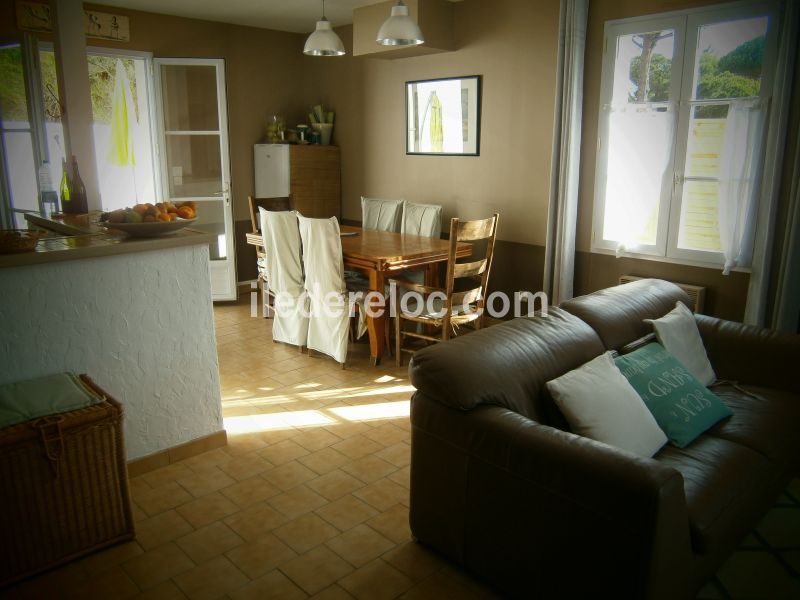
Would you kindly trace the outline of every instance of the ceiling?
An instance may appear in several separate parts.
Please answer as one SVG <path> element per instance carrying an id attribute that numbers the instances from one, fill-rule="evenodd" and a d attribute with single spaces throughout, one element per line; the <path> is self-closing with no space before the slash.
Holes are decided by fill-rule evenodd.
<path id="1" fill-rule="evenodd" d="M 314 30 L 316 22 L 322 14 L 322 0 L 97 0 L 103 5 L 177 16 L 301 33 L 308 33 Z M 325 0 L 325 16 L 336 26 L 351 24 L 353 9 L 362 6 L 379 3 L 386 0 Z"/>

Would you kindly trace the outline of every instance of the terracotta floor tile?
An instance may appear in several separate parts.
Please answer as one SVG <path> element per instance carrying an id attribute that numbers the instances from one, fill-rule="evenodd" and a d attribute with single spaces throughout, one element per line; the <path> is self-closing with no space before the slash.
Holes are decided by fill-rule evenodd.
<path id="1" fill-rule="evenodd" d="M 173 509 L 149 518 L 137 524 L 136 531 L 136 539 L 144 550 L 150 550 L 168 541 L 174 540 L 193 531 L 194 527 L 187 521 L 174 509 Z"/>
<path id="2" fill-rule="evenodd" d="M 354 597 L 348 592 L 338 585 L 334 584 L 315 594 L 308 599 L 311 600 L 350 600 Z"/>
<path id="3" fill-rule="evenodd" d="M 247 542 L 225 553 L 229 560 L 233 563 L 251 579 L 257 579 L 281 564 L 297 556 L 296 552 L 273 534 L 266 534 L 259 536 L 253 541 Z"/>
<path id="4" fill-rule="evenodd" d="M 167 580 L 144 592 L 136 596 L 136 600 L 182 600 L 186 598 L 186 596 L 172 580 Z"/>
<path id="5" fill-rule="evenodd" d="M 144 474 L 137 478 L 147 482 L 153 488 L 155 488 L 178 479 L 192 474 L 190 469 L 185 463 L 174 463 Z"/>
<path id="6" fill-rule="evenodd" d="M 353 492 L 353 495 L 367 502 L 379 511 L 384 511 L 394 506 L 399 503 L 407 503 L 409 495 L 409 490 L 394 482 L 387 478 L 374 482 Z"/>
<path id="7" fill-rule="evenodd" d="M 153 516 L 181 505 L 193 499 L 191 495 L 182 487 L 176 482 L 170 482 L 153 489 L 133 495 L 134 502 L 149 516 Z"/>
<path id="8" fill-rule="evenodd" d="M 339 584 L 356 598 L 360 600 L 387 600 L 395 598 L 412 587 L 413 582 L 400 572 L 382 560 L 377 559 L 340 580 Z"/>
<path id="9" fill-rule="evenodd" d="M 236 513 L 225 518 L 223 522 L 245 540 L 254 540 L 266 534 L 271 532 L 276 528 L 288 521 L 288 517 L 265 502 L 260 502 L 246 508 Z"/>
<path id="10" fill-rule="evenodd" d="M 390 423 L 381 425 L 364 434 L 368 438 L 384 446 L 390 446 L 400 442 L 406 441 L 409 439 L 408 432 L 401 429 Z"/>
<path id="11" fill-rule="evenodd" d="M 254 434 L 240 435 L 228 435 L 228 444 L 224 449 L 227 454 L 234 457 L 242 456 L 264 448 L 269 444 L 258 434 Z"/>
<path id="12" fill-rule="evenodd" d="M 289 490 L 311 479 L 315 478 L 319 475 L 304 465 L 296 461 L 291 461 L 261 474 L 264 479 L 276 487 L 284 491 Z"/>
<path id="13" fill-rule="evenodd" d="M 140 589 L 145 590 L 158 584 L 178 574 L 193 568 L 194 564 L 188 556 L 172 541 L 122 563 L 122 567 Z"/>
<path id="14" fill-rule="evenodd" d="M 352 495 L 348 494 L 334 501 L 327 503 L 314 511 L 319 515 L 342 531 L 347 530 L 357 525 L 378 514 L 377 510 Z"/>
<path id="15" fill-rule="evenodd" d="M 356 567 L 361 567 L 395 547 L 394 543 L 368 526 L 361 524 L 327 541 L 326 545 L 343 558 Z"/>
<path id="16" fill-rule="evenodd" d="M 447 563 L 441 558 L 415 541 L 410 541 L 396 547 L 383 555 L 382 559 L 393 566 L 415 582 L 421 581 L 444 567 Z"/>
<path id="17" fill-rule="evenodd" d="M 198 565 L 241 544 L 245 541 L 223 522 L 216 521 L 178 539 L 177 543 L 190 558 Z"/>
<path id="18" fill-rule="evenodd" d="M 291 519 L 295 518 L 305 513 L 310 512 L 326 504 L 327 500 L 304 485 L 302 485 L 269 499 L 267 502 L 273 507 Z"/>
<path id="19" fill-rule="evenodd" d="M 387 476 L 397 470 L 397 467 L 373 455 L 368 455 L 353 461 L 341 467 L 342 470 L 367 483 L 370 483 Z"/>
<path id="20" fill-rule="evenodd" d="M 353 569 L 349 564 L 325 546 L 319 546 L 314 549 L 283 564 L 280 569 L 287 577 L 309 594 L 314 594 L 333 584 L 352 571 Z"/>
<path id="21" fill-rule="evenodd" d="M 95 576 L 121 564 L 122 562 L 139 555 L 143 554 L 143 549 L 137 541 L 132 541 L 113 546 L 101 552 L 94 553 L 85 558 L 80 561 L 88 576 Z M 137 525 L 137 540 L 140 530 Z"/>
<path id="22" fill-rule="evenodd" d="M 180 463 L 194 470 L 200 470 L 224 464 L 231 460 L 231 455 L 226 452 L 227 446 L 215 449 L 181 460 Z"/>
<path id="23" fill-rule="evenodd" d="M 328 473 L 340 467 L 349 463 L 350 459 L 345 455 L 330 447 L 326 447 L 298 459 L 299 462 L 321 475 Z"/>
<path id="24" fill-rule="evenodd" d="M 199 528 L 239 511 L 239 506 L 227 497 L 218 492 L 214 492 L 194 500 L 182 505 L 176 509 L 179 514 L 195 528 Z"/>
<path id="25" fill-rule="evenodd" d="M 339 469 L 337 469 L 307 482 L 306 485 L 329 500 L 335 500 L 347 494 L 364 487 L 364 483 Z"/>
<path id="26" fill-rule="evenodd" d="M 249 583 L 249 579 L 224 556 L 219 556 L 175 577 L 175 581 L 184 593 L 192 600 L 211 600 L 227 594 L 233 593 Z"/>
<path id="27" fill-rule="evenodd" d="M 410 444 L 404 440 L 396 443 L 381 450 L 376 453 L 375 455 L 399 468 L 402 468 L 410 464 Z"/>
<path id="28" fill-rule="evenodd" d="M 133 597 L 139 593 L 139 589 L 127 574 L 117 565 L 77 586 L 63 591 L 65 599 L 95 599 L 99 600 L 109 598 L 122 600 Z"/>
<path id="29" fill-rule="evenodd" d="M 308 596 L 288 578 L 284 574 L 277 570 L 273 570 L 260 578 L 251 582 L 241 589 L 229 594 L 231 600 L 270 600 L 274 599 L 287 600 L 302 600 Z"/>
<path id="30" fill-rule="evenodd" d="M 408 509 L 404 506 L 400 505 L 395 506 L 373 517 L 367 521 L 369 525 L 388 538 L 398 544 L 408 541 L 411 537 Z"/>
<path id="31" fill-rule="evenodd" d="M 262 457 L 255 455 L 248 455 L 232 460 L 218 467 L 229 476 L 238 481 L 249 479 L 266 471 L 274 467 L 274 465 Z M 251 407 L 246 410 L 252 412 Z"/>
<path id="32" fill-rule="evenodd" d="M 228 476 L 217 466 L 214 466 L 195 471 L 191 474 L 176 481 L 195 498 L 203 496 L 219 490 L 235 483 L 235 480 Z"/>
<path id="33" fill-rule="evenodd" d="M 387 478 L 410 490 L 410 466 L 400 469 L 389 475 Z"/>
<path id="34" fill-rule="evenodd" d="M 280 493 L 282 491 L 258 475 L 246 480 L 240 481 L 221 490 L 221 494 L 228 498 L 238 506 L 242 508 L 249 506 L 253 504 L 270 498 Z"/>
<path id="35" fill-rule="evenodd" d="M 328 522 L 313 513 L 309 513 L 301 516 L 276 529 L 274 534 L 299 554 L 303 553 L 338 535 L 340 531 Z"/>
<path id="36" fill-rule="evenodd" d="M 304 448 L 310 452 L 314 452 L 341 441 L 339 437 L 332 434 L 324 429 L 313 429 L 305 431 L 298 435 L 295 441 Z"/>

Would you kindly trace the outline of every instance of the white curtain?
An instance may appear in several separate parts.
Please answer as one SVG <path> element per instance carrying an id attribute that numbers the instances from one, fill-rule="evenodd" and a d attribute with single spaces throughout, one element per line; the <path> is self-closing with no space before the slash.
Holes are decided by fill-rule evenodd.
<path id="1" fill-rule="evenodd" d="M 575 248 L 579 179 L 584 61 L 585 42 L 589 0 L 560 0 L 560 26 L 553 144 L 544 274 L 544 289 L 549 296 L 551 304 L 555 305 L 573 297 Z"/>
<path id="2" fill-rule="evenodd" d="M 718 203 L 720 239 L 725 260 L 723 274 L 728 275 L 731 269 L 741 264 L 749 265 L 752 255 L 752 242 L 755 225 L 755 215 L 756 201 L 759 188 L 762 140 L 764 136 L 765 113 L 764 104 L 760 99 L 741 99 L 730 102 L 726 122 L 722 153 L 720 159 L 720 171 Z"/>
<path id="3" fill-rule="evenodd" d="M 641 104 L 628 104 L 610 108 L 609 122 L 607 179 L 605 193 L 605 218 L 603 226 L 603 239 L 619 241 L 616 253 L 618 257 L 643 245 L 652 245 L 656 243 L 657 232 L 655 228 L 663 189 L 672 182 L 668 170 L 672 153 L 674 134 L 674 111 L 670 108 Z"/>

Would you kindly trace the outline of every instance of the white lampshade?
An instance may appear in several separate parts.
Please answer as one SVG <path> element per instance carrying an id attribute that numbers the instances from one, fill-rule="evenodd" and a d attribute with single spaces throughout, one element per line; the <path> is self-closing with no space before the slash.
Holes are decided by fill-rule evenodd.
<path id="1" fill-rule="evenodd" d="M 418 45 L 424 43 L 424 37 L 418 25 L 409 15 L 408 7 L 404 4 L 402 0 L 398 0 L 398 3 L 392 8 L 390 17 L 384 22 L 379 31 L 376 40 L 380 45 L 389 46 L 397 46 Z"/>
<path id="2" fill-rule="evenodd" d="M 304 47 L 304 54 L 314 56 L 340 56 L 345 54 L 345 50 L 342 41 L 339 37 L 333 30 L 329 21 L 323 16 L 316 24 L 316 29 L 308 38 Z"/>

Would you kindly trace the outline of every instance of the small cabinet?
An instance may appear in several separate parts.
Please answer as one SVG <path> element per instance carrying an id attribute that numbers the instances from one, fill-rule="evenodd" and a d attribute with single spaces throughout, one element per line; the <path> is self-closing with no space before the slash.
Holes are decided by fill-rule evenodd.
<path id="1" fill-rule="evenodd" d="M 294 207 L 303 215 L 309 217 L 322 218 L 334 216 L 341 218 L 341 193 L 340 150 L 337 146 L 309 145 L 291 145 L 290 150 L 290 189 Z"/>

